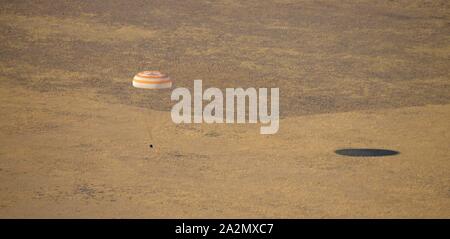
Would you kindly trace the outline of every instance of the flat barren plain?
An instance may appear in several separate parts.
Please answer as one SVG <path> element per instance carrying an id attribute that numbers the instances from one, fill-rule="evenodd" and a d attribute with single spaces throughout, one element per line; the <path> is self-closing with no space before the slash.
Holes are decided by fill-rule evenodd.
<path id="1" fill-rule="evenodd" d="M 0 218 L 13 218 L 259 218 L 450 218 L 450 3 L 444 0 L 354 1 L 345 0 L 313 1 L 294 0 L 150 1 L 9 1 L 1 0 L 0 5 Z M 149 69 L 157 69 L 168 73 L 175 81 L 175 87 L 192 88 L 194 79 L 202 79 L 205 87 L 280 88 L 280 131 L 273 135 L 259 135 L 259 124 L 173 124 L 170 119 L 170 91 L 152 91 L 133 88 L 131 83 L 134 73 Z M 351 157 L 339 155 L 334 152 L 344 148 L 376 148 L 398 151 L 396 155 L 380 157 Z"/>

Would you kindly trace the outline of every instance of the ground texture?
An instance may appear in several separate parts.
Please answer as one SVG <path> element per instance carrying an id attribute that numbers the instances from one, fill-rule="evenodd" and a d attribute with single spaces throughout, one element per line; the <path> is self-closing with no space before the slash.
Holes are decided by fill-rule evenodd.
<path id="1" fill-rule="evenodd" d="M 450 217 L 450 4 L 446 1 L 295 1 L 291 0 L 249 1 L 226 0 L 220 1 L 45 1 L 0 1 L 0 217 L 282 217 L 296 218 L 337 217 Z M 259 125 L 176 125 L 170 122 L 170 91 L 151 92 L 132 88 L 131 79 L 136 72 L 147 69 L 158 69 L 169 73 L 179 86 L 192 88 L 193 79 L 203 79 L 204 87 L 280 87 L 281 120 L 279 134 L 269 136 L 259 135 Z M 349 147 L 381 148 L 399 151 L 398 155 L 374 158 L 341 156 L 334 153 L 337 149 Z"/>

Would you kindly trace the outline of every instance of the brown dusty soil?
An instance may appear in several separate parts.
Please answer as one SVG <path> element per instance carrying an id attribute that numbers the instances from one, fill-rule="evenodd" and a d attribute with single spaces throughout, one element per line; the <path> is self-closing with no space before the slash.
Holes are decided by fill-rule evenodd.
<path id="1" fill-rule="evenodd" d="M 43 1 L 0 1 L 0 218 L 152 217 L 212 218 L 221 217 L 338 218 L 346 217 L 407 218 L 450 218 L 450 4 L 446 1 L 295 1 L 291 0 L 247 1 L 228 0 L 218 1 Z M 279 133 L 273 135 L 259 135 L 259 124 L 230 125 L 220 124 L 175 125 L 170 120 L 170 91 L 148 91 L 131 88 L 131 77 L 143 69 L 159 69 L 169 73 L 178 86 L 191 87 L 194 79 L 203 79 L 204 87 L 280 87 L 281 120 Z M 400 154 L 386 157 L 347 157 L 334 154 L 335 150 L 350 147 L 394 149 Z M 152 138 L 148 133 L 148 127 L 154 128 Z M 149 149 L 149 143 L 155 144 L 156 149 Z"/>

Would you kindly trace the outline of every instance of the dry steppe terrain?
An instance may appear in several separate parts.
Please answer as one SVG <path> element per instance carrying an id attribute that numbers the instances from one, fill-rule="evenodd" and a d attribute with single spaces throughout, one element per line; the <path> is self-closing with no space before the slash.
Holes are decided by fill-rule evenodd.
<path id="1" fill-rule="evenodd" d="M 7 218 L 220 218 L 224 217 L 335 218 L 450 218 L 450 3 L 446 1 L 390 0 L 332 0 L 326 1 L 296 0 L 239 1 L 235 0 L 83 1 L 1 1 L 0 6 L 0 218 Z M 132 88 L 131 80 L 136 71 L 156 69 L 169 73 L 177 87 L 192 87 L 193 79 L 202 79 L 205 87 L 280 87 L 280 132 L 274 135 L 260 135 L 258 124 L 173 124 L 170 120 L 170 91 L 151 91 Z M 334 152 L 343 148 L 378 148 L 399 151 L 397 155 L 381 157 L 345 157 Z"/>

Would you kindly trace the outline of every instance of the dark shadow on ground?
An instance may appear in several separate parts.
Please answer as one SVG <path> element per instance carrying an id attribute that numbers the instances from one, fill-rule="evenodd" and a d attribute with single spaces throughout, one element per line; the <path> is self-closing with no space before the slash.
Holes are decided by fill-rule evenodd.
<path id="1" fill-rule="evenodd" d="M 390 156 L 399 154 L 400 152 L 392 150 L 384 149 L 363 148 L 347 148 L 343 149 L 340 149 L 335 151 L 335 153 L 341 155 L 345 156 L 360 157 L 375 157 Z"/>

